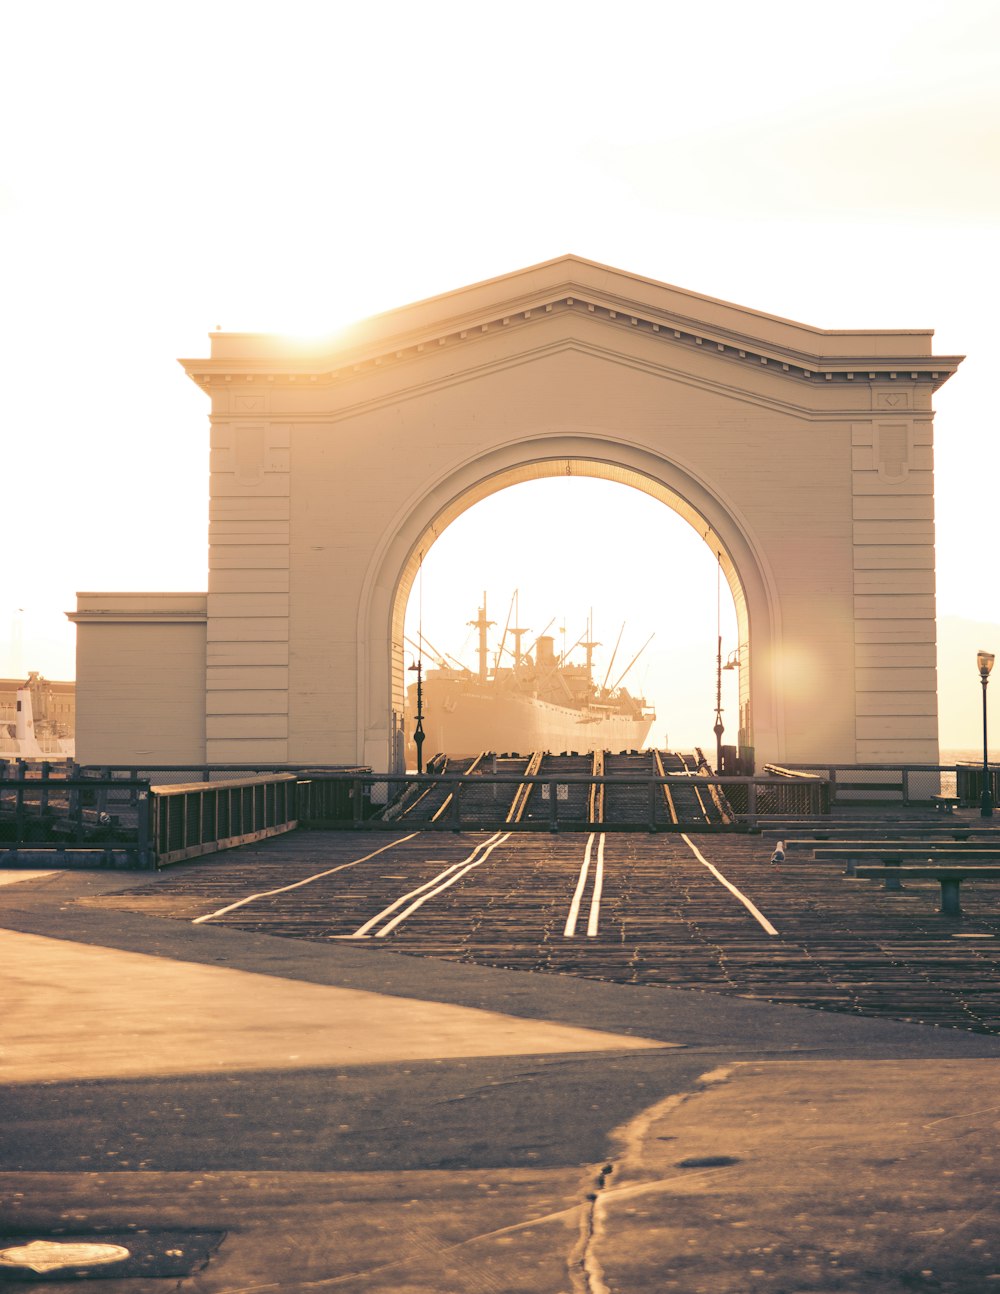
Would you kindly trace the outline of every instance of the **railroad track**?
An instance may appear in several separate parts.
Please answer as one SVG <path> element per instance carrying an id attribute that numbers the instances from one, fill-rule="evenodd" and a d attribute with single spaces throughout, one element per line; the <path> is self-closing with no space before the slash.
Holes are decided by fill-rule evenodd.
<path id="1" fill-rule="evenodd" d="M 633 825 L 645 822 L 656 823 L 656 792 L 651 793 L 649 784 L 634 783 L 617 785 L 610 782 L 604 785 L 604 806 L 603 823 L 609 826 Z M 604 760 L 605 776 L 609 778 L 621 777 L 648 778 L 658 776 L 653 750 L 605 753 Z"/>
<path id="2" fill-rule="evenodd" d="M 551 797 L 555 793 L 558 821 L 562 824 L 586 824 L 592 820 L 589 816 L 590 785 L 584 780 L 592 774 L 593 755 L 563 754 L 543 754 L 539 761 L 536 776 L 543 777 L 551 775 L 555 779 L 559 777 L 577 779 L 572 781 L 559 781 L 533 786 L 521 821 L 545 823 L 550 819 L 552 806 Z"/>
<path id="3" fill-rule="evenodd" d="M 999 884 L 985 882 L 970 892 L 960 939 L 941 918 L 935 894 L 916 885 L 900 896 L 843 877 L 840 870 L 793 854 L 779 867 L 769 864 L 770 844 L 757 837 L 727 834 L 687 839 L 682 834 L 604 833 L 528 836 L 506 828 L 492 833 L 384 832 L 364 842 L 332 831 L 284 836 L 172 871 L 135 889 L 94 900 L 101 906 L 297 939 L 365 941 L 408 954 L 629 983 L 702 989 L 830 1010 L 905 1019 L 1000 1034 L 1000 951 Z"/>
<path id="4" fill-rule="evenodd" d="M 385 812 L 384 821 L 399 827 L 436 824 L 466 829 L 492 829 L 503 824 L 517 830 L 606 828 L 612 830 L 637 829 L 675 831 L 730 825 L 736 820 L 724 797 L 706 777 L 707 767 L 699 752 L 683 753 L 646 750 L 625 752 L 498 754 L 482 752 L 472 759 L 435 758 L 428 767 L 435 779 L 417 789 L 411 786 Z M 663 786 L 650 780 L 669 776 L 686 779 Z"/>
<path id="5" fill-rule="evenodd" d="M 440 821 L 453 807 L 457 785 L 440 779 L 422 788 L 415 794 L 408 794 L 413 788 L 408 788 L 403 797 L 388 808 L 384 816 L 386 821 L 398 826 Z M 481 769 L 488 753 L 482 752 L 471 759 L 451 759 L 446 756 L 436 756 L 428 768 L 440 776 L 468 776 Z"/>
<path id="6" fill-rule="evenodd" d="M 664 796 L 663 813 L 672 820 L 672 811 L 676 812 L 679 826 L 731 825 L 735 820 L 734 814 L 718 787 L 705 780 L 706 763 L 699 750 L 694 755 L 675 752 L 665 752 L 658 758 L 664 776 L 683 776 L 690 780 L 686 783 L 675 783 L 669 788 L 670 796 Z"/>

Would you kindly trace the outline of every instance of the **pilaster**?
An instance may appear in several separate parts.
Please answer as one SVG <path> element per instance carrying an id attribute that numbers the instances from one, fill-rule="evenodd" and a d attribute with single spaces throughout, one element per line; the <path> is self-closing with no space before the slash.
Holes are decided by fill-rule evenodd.
<path id="1" fill-rule="evenodd" d="M 927 396 L 914 384 L 897 380 L 873 385 L 871 418 L 852 424 L 852 470 L 855 606 L 856 756 L 859 762 L 936 762 L 938 758 L 932 424 Z"/>
<path id="2" fill-rule="evenodd" d="M 290 426 L 267 419 L 267 393 L 231 392 L 231 416 L 215 421 L 212 428 L 207 661 L 206 666 L 206 748 L 209 763 L 285 762 L 288 749 L 289 575 L 290 510 Z"/>

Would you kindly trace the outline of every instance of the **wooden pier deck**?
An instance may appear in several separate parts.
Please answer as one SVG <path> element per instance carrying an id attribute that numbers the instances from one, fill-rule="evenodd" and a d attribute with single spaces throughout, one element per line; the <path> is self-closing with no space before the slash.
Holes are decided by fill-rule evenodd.
<path id="1" fill-rule="evenodd" d="M 302 831 L 175 868 L 146 882 L 87 902 L 295 939 L 348 940 L 362 948 L 606 981 L 733 994 L 814 1009 L 884 1017 L 993 1034 L 1000 1033 L 1000 882 L 978 883 L 963 893 L 964 917 L 951 921 L 939 912 L 939 885 L 916 882 L 895 893 L 844 875 L 843 865 L 816 860 L 808 849 L 795 849 L 777 866 L 770 861 L 775 841 L 756 835 L 685 836 L 628 833 L 577 835 L 391 832 L 358 834 Z"/>

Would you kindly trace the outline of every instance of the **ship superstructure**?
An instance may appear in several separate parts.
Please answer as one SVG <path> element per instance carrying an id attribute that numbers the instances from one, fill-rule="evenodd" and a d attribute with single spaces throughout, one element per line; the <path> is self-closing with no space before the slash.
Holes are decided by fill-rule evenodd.
<path id="1" fill-rule="evenodd" d="M 594 681 L 593 658 L 597 644 L 590 629 L 569 651 L 556 652 L 554 636 L 542 633 L 526 651 L 521 646 L 526 629 L 508 623 L 490 668 L 486 594 L 475 621 L 469 623 L 479 631 L 478 669 L 473 670 L 436 652 L 437 664 L 422 674 L 424 753 L 466 756 L 485 750 L 574 752 L 635 750 L 643 746 L 656 716 L 644 697 L 633 695 L 621 684 L 628 670 L 609 687 L 610 670 L 601 685 Z M 413 763 L 412 738 L 417 702 L 415 684 L 408 689 L 406 727 L 408 762 Z M 579 648 L 586 654 L 583 661 L 572 663 L 568 657 Z"/>

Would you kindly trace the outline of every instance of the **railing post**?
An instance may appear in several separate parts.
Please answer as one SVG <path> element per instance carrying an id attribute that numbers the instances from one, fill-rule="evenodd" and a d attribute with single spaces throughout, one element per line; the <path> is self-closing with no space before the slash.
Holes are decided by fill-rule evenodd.
<path id="1" fill-rule="evenodd" d="M 23 760 L 18 760 L 16 765 L 17 773 L 17 786 L 15 798 L 15 833 L 16 839 L 21 840 L 25 839 L 24 824 L 24 784 L 26 765 Z"/>
<path id="2" fill-rule="evenodd" d="M 462 794 L 465 784 L 464 780 L 461 780 L 456 784 L 452 804 L 452 830 L 455 832 L 460 832 L 462 828 L 461 823 L 461 804 Z"/>
<path id="3" fill-rule="evenodd" d="M 751 778 L 748 782 L 747 787 L 748 821 L 748 825 L 751 829 L 756 827 L 757 809 L 757 784 L 755 779 Z"/>
<path id="4" fill-rule="evenodd" d="M 154 868 L 156 863 L 156 848 L 151 834 L 152 820 L 152 798 L 148 786 L 143 790 L 139 790 L 137 798 L 137 845 L 138 863 L 141 868 Z"/>
<path id="5" fill-rule="evenodd" d="M 352 798 L 353 822 L 355 827 L 361 826 L 362 818 L 362 783 L 360 778 L 354 778 L 352 781 Z"/>
<path id="6" fill-rule="evenodd" d="M 48 813 L 49 799 L 49 793 L 47 784 L 50 778 L 51 764 L 47 761 L 43 761 L 41 768 L 41 779 L 44 785 L 41 792 L 40 803 L 40 814 L 43 820 Z"/>
<path id="7" fill-rule="evenodd" d="M 549 807 L 549 827 L 550 833 L 558 833 L 559 828 L 558 823 L 557 788 L 557 784 L 553 781 L 548 784 L 550 802 Z"/>
<path id="8" fill-rule="evenodd" d="M 102 786 L 97 793 L 95 809 L 98 823 L 100 821 L 102 814 L 106 812 L 108 797 L 108 786 Z M 112 776 L 110 767 L 103 767 L 100 771 L 100 775 L 103 780 L 110 781 Z"/>
<path id="9" fill-rule="evenodd" d="M 902 771 L 902 798 L 904 806 L 908 806 L 910 801 L 909 798 L 909 769 L 903 766 Z"/>
<path id="10" fill-rule="evenodd" d="M 650 779 L 647 783 L 647 787 L 648 829 L 650 833 L 655 833 L 657 829 L 656 818 L 656 783 Z"/>
<path id="11" fill-rule="evenodd" d="M 295 782 L 295 816 L 300 825 L 309 821 L 312 815 L 312 779 Z"/>

